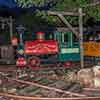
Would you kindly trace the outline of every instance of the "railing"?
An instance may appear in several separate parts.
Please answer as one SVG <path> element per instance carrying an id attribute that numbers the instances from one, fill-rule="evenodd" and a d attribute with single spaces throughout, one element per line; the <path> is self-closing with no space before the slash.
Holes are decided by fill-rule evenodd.
<path id="1" fill-rule="evenodd" d="M 5 45 L 7 46 L 4 45 L 2 46 L 0 46 L 0 64 L 13 64 L 14 62 L 14 51 L 12 46 L 10 45 Z"/>

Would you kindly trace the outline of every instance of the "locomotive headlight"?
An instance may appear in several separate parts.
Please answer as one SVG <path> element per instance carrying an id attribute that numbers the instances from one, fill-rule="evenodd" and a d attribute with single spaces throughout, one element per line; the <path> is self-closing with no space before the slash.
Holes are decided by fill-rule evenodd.
<path id="1" fill-rule="evenodd" d="M 24 50 L 23 49 L 19 49 L 21 50 L 18 50 L 18 54 L 23 55 L 24 54 Z"/>

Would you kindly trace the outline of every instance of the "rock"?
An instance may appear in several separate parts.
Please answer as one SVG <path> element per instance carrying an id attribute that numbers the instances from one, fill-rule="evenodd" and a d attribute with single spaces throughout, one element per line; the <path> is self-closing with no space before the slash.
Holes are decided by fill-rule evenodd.
<path id="1" fill-rule="evenodd" d="M 69 90 L 69 91 L 74 92 L 78 92 L 78 93 L 82 91 L 82 86 L 78 83 L 73 83 L 70 89 Z"/>
<path id="2" fill-rule="evenodd" d="M 57 88 L 64 88 L 67 84 L 67 83 L 60 80 L 54 83 L 49 85 L 49 86 Z"/>
<path id="3" fill-rule="evenodd" d="M 96 77 L 94 79 L 94 87 L 96 88 L 100 88 L 100 78 Z"/>
<path id="4" fill-rule="evenodd" d="M 78 72 L 77 77 L 77 79 L 80 83 L 82 85 L 85 87 L 93 87 L 94 81 L 93 80 L 94 76 L 93 78 L 94 75 L 92 69 L 88 68 L 84 69 L 82 69 Z"/>
<path id="5" fill-rule="evenodd" d="M 65 75 L 64 80 L 67 82 L 76 82 L 77 80 L 77 76 L 75 72 L 69 72 Z"/>
<path id="6" fill-rule="evenodd" d="M 57 92 L 53 91 L 46 90 L 42 89 L 41 92 L 42 96 L 44 97 L 48 97 L 52 98 L 57 96 Z"/>
<path id="7" fill-rule="evenodd" d="M 0 80 L 0 85 L 2 85 L 2 80 Z"/>
<path id="8" fill-rule="evenodd" d="M 14 87 L 13 89 L 8 90 L 8 93 L 15 93 L 17 91 Z"/>
<path id="9" fill-rule="evenodd" d="M 94 77 L 94 87 L 97 88 L 99 87 L 100 89 L 100 66 L 98 65 L 97 65 L 93 67 Z"/>

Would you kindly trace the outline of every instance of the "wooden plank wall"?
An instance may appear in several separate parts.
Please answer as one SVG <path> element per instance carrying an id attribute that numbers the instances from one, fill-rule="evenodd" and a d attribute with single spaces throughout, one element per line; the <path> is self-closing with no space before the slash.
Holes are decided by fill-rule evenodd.
<path id="1" fill-rule="evenodd" d="M 13 64 L 14 62 L 14 51 L 12 46 L 10 45 L 2 45 L 4 46 L 0 46 L 0 64 L 4 63 L 5 64 Z"/>

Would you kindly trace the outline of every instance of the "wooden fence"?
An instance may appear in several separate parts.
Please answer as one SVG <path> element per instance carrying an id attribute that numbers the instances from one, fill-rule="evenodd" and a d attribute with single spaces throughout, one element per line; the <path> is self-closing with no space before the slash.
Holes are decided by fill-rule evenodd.
<path id="1" fill-rule="evenodd" d="M 13 64 L 14 62 L 14 51 L 12 46 L 10 45 L 5 45 L 7 46 L 4 45 L 2 46 L 0 46 L 0 64 Z"/>

